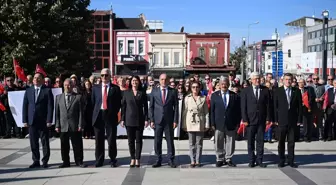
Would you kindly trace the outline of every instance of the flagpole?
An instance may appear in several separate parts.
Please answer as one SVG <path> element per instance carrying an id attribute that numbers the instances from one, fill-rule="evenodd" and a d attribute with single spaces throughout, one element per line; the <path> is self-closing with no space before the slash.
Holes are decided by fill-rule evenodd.
<path id="1" fill-rule="evenodd" d="M 17 81 L 17 77 L 16 70 L 15 61 L 14 63 L 15 59 L 14 56 L 12 56 L 13 60 L 13 64 L 15 77 L 15 81 Z"/>

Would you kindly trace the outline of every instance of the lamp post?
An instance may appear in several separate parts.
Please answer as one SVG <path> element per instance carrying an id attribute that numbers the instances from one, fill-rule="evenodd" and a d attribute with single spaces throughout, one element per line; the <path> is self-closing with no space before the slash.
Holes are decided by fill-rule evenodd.
<path id="1" fill-rule="evenodd" d="M 323 48 L 322 57 L 322 79 L 326 81 L 327 79 L 327 54 L 328 50 L 327 46 L 328 42 L 328 26 L 329 12 L 328 10 L 324 10 L 322 13 L 323 19 L 323 30 L 322 37 L 323 35 L 322 42 L 322 50 Z"/>
<path id="2" fill-rule="evenodd" d="M 248 34 L 247 43 L 247 47 L 249 47 L 249 42 L 250 30 L 250 26 L 254 25 L 259 24 L 259 21 L 257 21 L 248 25 Z"/>
<path id="3" fill-rule="evenodd" d="M 241 62 L 241 81 L 242 83 L 244 79 L 245 81 L 246 75 L 245 66 L 246 58 L 246 54 L 248 53 L 246 53 L 243 60 Z M 245 53 L 246 43 L 246 39 L 244 36 L 242 39 L 242 48 Z"/>

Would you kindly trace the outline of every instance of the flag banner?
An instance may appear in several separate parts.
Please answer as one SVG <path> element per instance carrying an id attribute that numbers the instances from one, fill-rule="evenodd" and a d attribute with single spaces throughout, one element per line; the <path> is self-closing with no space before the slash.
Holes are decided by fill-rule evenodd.
<path id="1" fill-rule="evenodd" d="M 36 68 L 35 73 L 39 73 L 43 75 L 44 75 L 45 78 L 47 76 L 47 74 L 43 68 L 38 64 L 36 64 Z"/>
<path id="2" fill-rule="evenodd" d="M 12 92 L 8 92 L 8 99 L 11 112 L 18 127 L 23 127 L 22 118 L 22 111 L 24 95 L 25 91 L 10 91 Z M 56 96 L 62 93 L 62 89 L 60 88 L 53 88 L 52 91 L 54 98 L 55 101 L 56 97 Z M 55 124 L 55 111 L 54 109 L 53 120 L 53 124 Z M 55 106 L 55 102 L 54 100 L 54 104 Z"/>
<path id="3" fill-rule="evenodd" d="M 6 112 L 6 107 L 0 102 L 0 110 L 4 112 L 5 110 Z"/>
<path id="4" fill-rule="evenodd" d="M 308 112 L 311 112 L 311 109 L 309 104 L 308 95 L 308 91 L 306 91 L 306 92 L 302 94 L 302 100 L 303 104 L 308 110 Z"/>
<path id="5" fill-rule="evenodd" d="M 328 92 L 327 90 L 324 94 L 323 108 L 324 111 L 327 107 L 328 105 Z"/>
<path id="6" fill-rule="evenodd" d="M 18 78 L 19 79 L 25 82 L 27 81 L 27 79 L 23 69 L 20 67 L 19 62 L 15 59 L 13 59 L 14 67 L 15 72 Z"/>

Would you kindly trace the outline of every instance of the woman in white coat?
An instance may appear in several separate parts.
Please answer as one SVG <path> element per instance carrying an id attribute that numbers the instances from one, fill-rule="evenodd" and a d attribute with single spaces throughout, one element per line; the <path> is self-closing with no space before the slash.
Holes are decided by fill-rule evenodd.
<path id="1" fill-rule="evenodd" d="M 203 142 L 204 132 L 208 130 L 210 126 L 209 121 L 209 113 L 208 106 L 206 102 L 206 96 L 202 96 L 200 93 L 200 84 L 197 82 L 192 82 L 191 89 L 192 93 L 186 96 L 184 100 L 183 121 L 183 128 L 188 132 L 189 142 L 190 157 L 191 161 L 190 167 L 201 167 L 201 159 Z"/>

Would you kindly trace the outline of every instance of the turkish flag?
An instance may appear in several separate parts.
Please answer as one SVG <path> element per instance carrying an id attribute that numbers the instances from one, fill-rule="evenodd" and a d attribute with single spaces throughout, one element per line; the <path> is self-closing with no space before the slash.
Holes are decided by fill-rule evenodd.
<path id="1" fill-rule="evenodd" d="M 266 125 L 265 132 L 266 132 L 271 128 L 272 124 L 271 122 L 270 124 Z"/>
<path id="2" fill-rule="evenodd" d="M 245 123 L 244 125 L 242 121 L 241 121 L 239 129 L 237 131 L 238 136 L 239 135 L 244 133 L 245 131 L 245 127 L 246 129 Z"/>
<path id="3" fill-rule="evenodd" d="M 6 111 L 6 109 L 4 105 L 0 102 L 0 110 L 2 111 Z"/>
<path id="4" fill-rule="evenodd" d="M 323 107 L 324 111 L 327 107 L 328 105 L 328 92 L 327 90 L 324 94 L 324 98 Z"/>
<path id="5" fill-rule="evenodd" d="M 0 94 L 3 94 L 5 89 L 3 85 L 1 83 L 0 85 Z"/>
<path id="6" fill-rule="evenodd" d="M 45 78 L 47 76 L 47 74 L 42 67 L 38 64 L 36 64 L 36 68 L 35 73 L 42 73 L 40 74 L 44 75 Z"/>
<path id="7" fill-rule="evenodd" d="M 117 79 L 115 75 L 113 78 L 113 82 L 112 83 L 116 85 L 119 85 L 117 83 Z"/>
<path id="8" fill-rule="evenodd" d="M 308 97 L 308 91 L 306 91 L 306 92 L 302 94 L 302 101 L 304 106 L 307 107 L 308 111 L 312 110 L 310 108 Z"/>
<path id="9" fill-rule="evenodd" d="M 15 59 L 13 59 L 14 67 L 15 72 L 18 78 L 19 79 L 25 82 L 27 81 L 27 79 L 23 69 L 20 67 L 19 62 Z"/>

